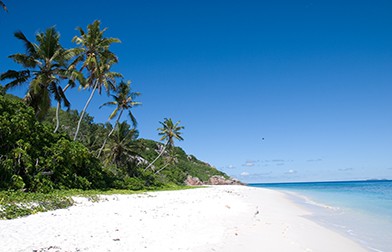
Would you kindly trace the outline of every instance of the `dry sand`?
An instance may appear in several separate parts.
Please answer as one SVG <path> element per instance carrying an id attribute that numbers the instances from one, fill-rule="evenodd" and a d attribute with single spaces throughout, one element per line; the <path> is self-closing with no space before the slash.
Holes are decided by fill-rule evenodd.
<path id="1" fill-rule="evenodd" d="M 235 251 L 245 252 L 264 251 L 294 252 L 298 251 L 353 252 L 367 251 L 351 240 L 313 222 L 305 217 L 310 214 L 290 201 L 284 194 L 272 190 L 239 186 L 216 186 L 212 187 L 178 191 L 156 192 L 134 195 L 120 195 L 102 196 L 103 201 L 96 203 L 90 202 L 83 198 L 76 198 L 77 204 L 71 208 L 42 213 L 13 220 L 0 220 L 0 251 L 120 251 L 193 251 L 197 252 L 212 251 L 230 252 Z"/>

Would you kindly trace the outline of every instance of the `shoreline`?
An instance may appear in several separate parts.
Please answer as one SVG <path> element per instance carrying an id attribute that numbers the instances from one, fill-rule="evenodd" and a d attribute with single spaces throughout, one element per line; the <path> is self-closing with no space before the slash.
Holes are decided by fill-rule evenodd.
<path id="1" fill-rule="evenodd" d="M 94 203 L 84 198 L 75 198 L 77 204 L 67 209 L 52 211 L 12 220 L 0 220 L 0 238 L 4 251 L 164 251 L 287 251 L 295 252 L 300 251 L 343 251 L 358 252 L 367 251 L 354 241 L 307 218 L 311 213 L 292 202 L 284 193 L 274 190 L 244 186 L 211 186 L 204 188 L 176 191 L 151 192 L 142 194 L 100 196 L 105 200 Z"/>
<path id="2" fill-rule="evenodd" d="M 279 189 L 279 191 L 285 193 L 291 201 L 303 208 L 310 211 L 312 214 L 306 217 L 310 220 L 326 228 L 336 232 L 353 241 L 369 251 L 379 252 L 388 251 L 391 243 L 390 236 L 392 229 L 390 223 L 388 226 L 388 216 L 384 216 L 379 213 L 375 214 L 366 210 L 362 209 L 355 205 L 351 205 L 346 202 L 343 204 L 336 198 L 340 195 L 337 195 L 331 203 L 330 198 L 327 198 L 320 197 L 320 195 L 308 193 L 305 191 L 292 191 L 285 189 Z"/>

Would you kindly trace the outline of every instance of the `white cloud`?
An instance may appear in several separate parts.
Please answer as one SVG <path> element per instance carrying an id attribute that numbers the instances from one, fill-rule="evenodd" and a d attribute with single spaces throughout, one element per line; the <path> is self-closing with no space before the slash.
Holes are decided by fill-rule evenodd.
<path id="1" fill-rule="evenodd" d="M 291 169 L 287 171 L 286 174 L 295 174 L 298 172 L 295 170 Z"/>
<path id="2" fill-rule="evenodd" d="M 243 172 L 239 175 L 244 176 L 248 176 L 251 175 L 247 172 Z"/>

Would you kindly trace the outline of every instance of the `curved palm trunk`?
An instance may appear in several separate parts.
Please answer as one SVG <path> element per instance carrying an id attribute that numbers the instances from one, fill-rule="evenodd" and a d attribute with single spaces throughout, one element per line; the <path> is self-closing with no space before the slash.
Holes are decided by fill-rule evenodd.
<path id="1" fill-rule="evenodd" d="M 58 130 L 60 125 L 59 115 L 59 112 L 61 105 L 60 101 L 59 100 L 57 104 L 56 115 L 56 127 L 54 131 L 55 134 Z M 63 93 L 69 88 L 70 84 L 68 84 L 64 87 L 63 92 Z"/>
<path id="2" fill-rule="evenodd" d="M 98 156 L 97 154 L 97 158 L 99 158 L 101 154 L 102 150 L 103 152 L 104 146 L 105 146 L 107 141 L 109 138 L 113 133 L 118 124 L 124 110 L 122 109 L 118 117 L 114 126 L 108 135 L 105 139 L 103 144 L 99 151 Z"/>
<path id="3" fill-rule="evenodd" d="M 155 174 L 157 174 L 168 166 L 170 164 L 165 164 L 162 168 L 155 172 Z"/>
<path id="4" fill-rule="evenodd" d="M 54 132 L 55 134 L 58 130 L 60 125 L 59 115 L 59 111 L 61 106 L 60 102 L 57 103 L 56 114 L 56 126 Z"/>
<path id="5" fill-rule="evenodd" d="M 143 170 L 145 171 L 153 165 L 159 158 L 164 152 L 166 149 L 168 143 L 166 143 L 163 149 L 159 155 Z"/>
<path id="6" fill-rule="evenodd" d="M 83 119 L 85 112 L 87 109 L 87 108 L 91 101 L 98 86 L 98 83 L 95 83 L 94 87 L 89 98 L 86 103 L 84 108 L 82 112 L 79 120 L 78 123 L 74 138 L 73 140 L 76 141 L 78 133 L 79 133 L 79 131 L 82 119 Z"/>

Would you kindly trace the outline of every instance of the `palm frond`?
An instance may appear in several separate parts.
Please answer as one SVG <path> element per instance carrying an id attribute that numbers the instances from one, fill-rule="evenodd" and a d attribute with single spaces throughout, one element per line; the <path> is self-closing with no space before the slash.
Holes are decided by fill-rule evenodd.
<path id="1" fill-rule="evenodd" d="M 81 72 L 74 69 L 74 70 L 69 71 L 68 76 L 69 79 L 73 81 L 77 80 L 80 84 L 80 85 L 84 85 L 86 82 L 86 80 L 84 76 Z"/>
<path id="2" fill-rule="evenodd" d="M 7 56 L 15 61 L 13 62 L 15 62 L 22 65 L 23 67 L 28 68 L 34 68 L 37 66 L 37 62 L 34 57 L 29 56 L 29 55 L 17 53 L 9 56 Z"/>
<path id="3" fill-rule="evenodd" d="M 101 46 L 109 47 L 111 44 L 116 43 L 121 43 L 121 40 L 117 38 L 105 38 L 103 41 L 102 39 Z"/>
<path id="4" fill-rule="evenodd" d="M 54 81 L 50 83 L 48 87 L 48 90 L 51 91 L 49 92 L 53 94 L 56 101 L 61 102 L 61 97 L 58 91 L 57 85 Z"/>
<path id="5" fill-rule="evenodd" d="M 60 86 L 57 86 L 58 90 L 57 91 L 63 102 L 65 107 L 70 108 L 71 105 L 68 99 L 67 99 L 63 90 Z"/>
<path id="6" fill-rule="evenodd" d="M 103 108 L 101 107 L 111 105 L 115 105 L 118 103 L 113 101 L 111 102 L 107 102 L 101 105 L 99 108 Z"/>
<path id="7" fill-rule="evenodd" d="M 32 56 L 36 55 L 36 52 L 37 46 L 29 41 L 26 37 L 21 31 L 18 31 L 14 33 L 14 36 L 19 39 L 23 41 L 24 43 L 25 48 L 28 54 Z"/>
<path id="8" fill-rule="evenodd" d="M 118 107 L 110 114 L 109 119 L 109 120 L 113 119 L 117 114 L 119 110 Z"/>
<path id="9" fill-rule="evenodd" d="M 136 128 L 137 126 L 137 121 L 135 117 L 134 116 L 130 110 L 128 114 L 128 115 L 130 118 L 132 122 L 133 127 Z"/>
<path id="10" fill-rule="evenodd" d="M 11 79 L 15 79 L 4 86 L 6 90 L 22 84 L 26 82 L 30 77 L 30 71 L 28 70 L 16 71 L 12 70 L 8 70 L 8 71 L 2 74 L 1 73 L 0 80 Z"/>

